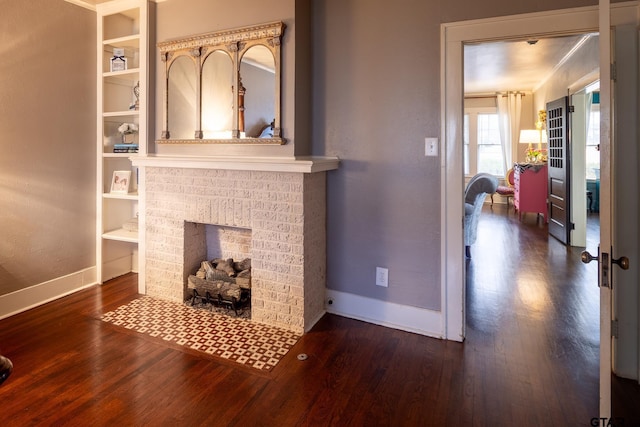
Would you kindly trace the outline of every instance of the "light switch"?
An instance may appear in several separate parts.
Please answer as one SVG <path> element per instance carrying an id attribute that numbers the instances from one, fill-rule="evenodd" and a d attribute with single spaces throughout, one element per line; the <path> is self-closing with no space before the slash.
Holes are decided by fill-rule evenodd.
<path id="1" fill-rule="evenodd" d="M 425 139 L 425 156 L 437 156 L 438 154 L 438 138 L 436 137 L 428 137 L 426 138 Z"/>
<path id="2" fill-rule="evenodd" d="M 388 268 L 376 267 L 376 284 L 377 286 L 388 287 Z"/>

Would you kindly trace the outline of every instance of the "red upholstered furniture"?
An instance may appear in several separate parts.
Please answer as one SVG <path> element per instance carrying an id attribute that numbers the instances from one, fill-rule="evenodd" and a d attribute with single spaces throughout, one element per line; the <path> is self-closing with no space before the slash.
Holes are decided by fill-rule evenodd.
<path id="1" fill-rule="evenodd" d="M 496 190 L 496 193 L 502 196 L 507 198 L 507 206 L 509 203 L 509 199 L 513 197 L 515 192 L 514 183 L 514 169 L 512 168 L 507 171 L 505 177 L 505 181 L 506 185 L 499 185 Z M 493 206 L 493 193 L 491 196 L 491 203 Z"/>
<path id="2" fill-rule="evenodd" d="M 547 179 L 548 173 L 546 164 L 528 164 L 523 163 L 515 165 L 514 170 L 515 191 L 514 196 L 515 207 L 519 214 L 521 220 L 523 212 L 534 212 L 542 215 L 545 222 L 548 222 L 547 193 L 548 181 Z"/>

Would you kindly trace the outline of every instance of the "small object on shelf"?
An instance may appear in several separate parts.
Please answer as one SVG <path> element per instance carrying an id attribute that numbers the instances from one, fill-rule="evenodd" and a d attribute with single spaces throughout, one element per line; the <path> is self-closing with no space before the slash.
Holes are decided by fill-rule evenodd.
<path id="1" fill-rule="evenodd" d="M 133 145 L 136 141 L 136 137 L 135 134 L 131 133 L 129 134 L 123 134 L 122 137 L 122 143 L 125 144 Z"/>
<path id="2" fill-rule="evenodd" d="M 124 55 L 124 48 L 113 48 L 113 56 L 110 60 L 110 72 L 118 71 L 122 71 L 127 70 L 127 59 Z"/>
<path id="3" fill-rule="evenodd" d="M 120 144 L 114 144 L 113 151 L 115 153 L 138 153 L 139 151 L 139 145 L 136 143 L 124 143 Z"/>
<path id="4" fill-rule="evenodd" d="M 122 136 L 122 144 L 131 144 L 135 143 L 135 136 L 138 132 L 138 126 L 134 123 L 123 123 L 118 127 L 118 131 Z"/>
<path id="5" fill-rule="evenodd" d="M 136 232 L 138 232 L 138 217 L 134 217 L 124 223 L 122 227 L 125 231 Z"/>
<path id="6" fill-rule="evenodd" d="M 132 110 L 139 110 L 139 105 L 140 87 L 140 83 L 138 80 L 133 88 L 133 93 L 135 98 L 135 102 L 130 105 L 129 109 Z"/>
<path id="7" fill-rule="evenodd" d="M 131 171 L 114 171 L 112 181 L 111 188 L 110 192 L 120 194 L 128 194 L 130 185 Z"/>

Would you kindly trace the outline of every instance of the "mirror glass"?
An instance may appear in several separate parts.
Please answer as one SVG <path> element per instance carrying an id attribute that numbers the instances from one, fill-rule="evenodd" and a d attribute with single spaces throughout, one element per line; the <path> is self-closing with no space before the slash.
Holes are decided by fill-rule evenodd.
<path id="1" fill-rule="evenodd" d="M 190 36 L 186 38 L 174 39 L 159 43 L 160 59 L 164 64 L 165 81 L 161 139 L 157 140 L 156 144 L 250 144 L 281 145 L 286 143 L 281 126 L 281 47 L 285 24 L 281 22 L 272 22 L 250 26 Z"/>
<path id="2" fill-rule="evenodd" d="M 270 49 L 262 45 L 255 45 L 247 50 L 243 55 L 240 68 L 241 83 L 245 90 L 244 101 L 244 131 L 247 137 L 259 138 L 273 136 L 271 125 L 275 118 L 275 90 L 276 86 L 275 69 L 275 60 Z"/>
<path id="3" fill-rule="evenodd" d="M 197 128 L 196 123 L 197 114 L 196 111 L 196 84 L 197 72 L 195 63 L 190 57 L 184 56 L 179 56 L 174 60 L 169 69 L 168 78 L 168 120 L 170 124 L 170 134 L 172 139 L 190 139 L 194 137 L 194 133 Z"/>
<path id="4" fill-rule="evenodd" d="M 205 58 L 202 73 L 202 124 L 203 138 L 210 139 L 231 138 L 231 132 L 233 128 L 233 69 L 231 57 L 225 52 L 220 50 L 216 50 Z"/>

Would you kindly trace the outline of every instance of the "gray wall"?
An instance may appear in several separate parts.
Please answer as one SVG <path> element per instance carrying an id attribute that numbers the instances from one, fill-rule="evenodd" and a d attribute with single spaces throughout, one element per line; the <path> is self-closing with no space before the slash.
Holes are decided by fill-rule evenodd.
<path id="1" fill-rule="evenodd" d="M 5 294 L 84 269 L 95 265 L 95 43 L 95 13 L 59 0 L 0 0 L 0 49 L 2 53 L 0 68 L 0 294 Z"/>

